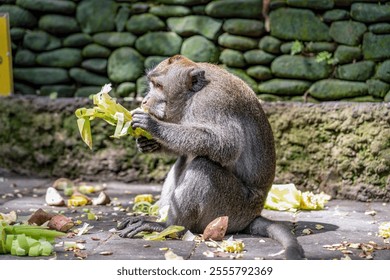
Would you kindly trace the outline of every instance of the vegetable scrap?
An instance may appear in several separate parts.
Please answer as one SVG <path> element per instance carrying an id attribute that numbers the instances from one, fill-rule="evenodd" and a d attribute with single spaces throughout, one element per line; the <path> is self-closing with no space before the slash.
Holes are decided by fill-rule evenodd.
<path id="1" fill-rule="evenodd" d="M 339 251 L 345 255 L 355 255 L 355 253 L 356 253 L 358 257 L 365 259 L 372 259 L 374 258 L 373 253 L 377 250 L 390 250 L 390 245 L 385 246 L 381 246 L 376 243 L 372 241 L 371 241 L 367 243 L 353 243 L 345 241 L 341 242 L 343 243 L 328 245 L 324 245 L 323 248 L 333 251 Z M 356 252 L 349 249 L 353 249 L 358 251 Z"/>
<path id="2" fill-rule="evenodd" d="M 183 257 L 176 254 L 171 250 L 168 250 L 164 255 L 165 259 L 168 260 L 184 260 L 184 258 Z"/>
<path id="3" fill-rule="evenodd" d="M 379 225 L 379 230 L 378 235 L 384 238 L 390 238 L 390 222 L 384 222 Z"/>
<path id="4" fill-rule="evenodd" d="M 207 247 L 212 247 L 217 248 L 213 251 L 207 251 L 202 254 L 206 256 L 207 257 L 213 258 L 216 257 L 228 257 L 232 259 L 235 259 L 242 258 L 245 246 L 245 245 L 242 240 L 235 240 L 232 235 L 230 238 L 219 243 L 215 241 L 206 242 Z"/>
<path id="5" fill-rule="evenodd" d="M 17 220 L 17 213 L 14 211 L 9 212 L 8 214 L 4 213 L 0 213 L 0 222 L 2 221 L 7 223 L 10 224 L 15 223 Z"/>
<path id="6" fill-rule="evenodd" d="M 154 241 L 161 241 L 166 239 L 166 237 L 176 239 L 178 238 L 178 234 L 184 230 L 185 228 L 182 226 L 173 225 L 168 227 L 161 232 L 144 233 L 143 235 L 143 239 L 145 240 Z"/>
<path id="7" fill-rule="evenodd" d="M 325 205 L 332 197 L 322 192 L 319 194 L 314 194 L 308 191 L 304 192 L 297 190 L 294 184 L 283 184 L 281 185 L 272 185 L 267 197 L 264 208 L 266 209 L 282 211 L 312 210 L 320 210 L 324 209 Z"/>
<path id="8" fill-rule="evenodd" d="M 103 191 L 103 187 L 96 185 L 90 185 L 82 183 L 77 186 L 70 180 L 66 178 L 58 178 L 53 184 L 53 186 L 48 188 L 46 192 L 45 200 L 48 205 L 53 206 L 57 206 L 78 207 L 87 205 L 91 204 L 96 205 L 108 205 L 111 201 L 110 197 Z M 96 193 L 100 192 L 97 198 L 91 198 L 87 195 Z M 67 201 L 62 197 L 59 191 L 62 191 L 64 195 L 70 197 Z"/>
<path id="9" fill-rule="evenodd" d="M 92 108 L 80 108 L 76 110 L 75 114 L 78 118 L 77 123 L 82 140 L 87 144 L 90 149 L 92 149 L 92 139 L 90 122 L 96 118 L 102 119 L 112 126 L 116 126 L 114 134 L 110 137 L 117 138 L 127 135 L 137 138 L 141 136 L 151 139 L 151 135 L 143 129 L 137 128 L 134 131 L 131 126 L 132 116 L 131 112 L 118 103 L 108 94 L 111 90 L 111 84 L 107 84 L 102 87 L 101 91 L 93 96 L 93 102 L 95 106 Z"/>
<path id="10" fill-rule="evenodd" d="M 52 230 L 45 227 L 20 224 L 16 225 L 10 225 L 4 221 L 0 223 L 0 254 L 9 254 L 19 256 L 30 256 L 34 257 L 39 256 L 47 256 L 52 255 L 54 239 L 65 235 L 64 233 Z"/>

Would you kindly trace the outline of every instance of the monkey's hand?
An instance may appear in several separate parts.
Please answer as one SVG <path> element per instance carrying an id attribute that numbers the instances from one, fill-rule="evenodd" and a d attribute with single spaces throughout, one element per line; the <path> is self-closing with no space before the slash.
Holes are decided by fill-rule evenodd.
<path id="1" fill-rule="evenodd" d="M 134 237 L 137 233 L 139 233 L 143 231 L 147 231 L 151 232 L 155 231 L 160 232 L 164 230 L 165 226 L 161 223 L 156 222 L 152 221 L 148 221 L 145 216 L 136 216 L 132 217 L 129 217 L 123 220 L 117 227 L 118 230 L 120 230 L 119 236 L 125 238 L 130 238 Z"/>
<path id="2" fill-rule="evenodd" d="M 158 127 L 158 121 L 148 113 L 144 111 L 141 109 L 135 109 L 132 113 L 132 120 L 131 125 L 133 129 L 140 128 L 145 130 L 151 134 L 153 137 Z"/>
<path id="3" fill-rule="evenodd" d="M 162 148 L 161 147 L 161 146 L 156 140 L 152 139 L 148 139 L 145 137 L 140 137 L 136 139 L 136 142 L 138 150 L 143 153 L 149 153 L 154 152 Z"/>

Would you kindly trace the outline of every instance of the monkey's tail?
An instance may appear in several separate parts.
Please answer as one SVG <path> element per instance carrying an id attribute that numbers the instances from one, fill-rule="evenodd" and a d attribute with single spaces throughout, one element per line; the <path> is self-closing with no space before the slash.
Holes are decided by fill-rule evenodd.
<path id="1" fill-rule="evenodd" d="M 304 250 L 298 242 L 297 238 L 292 234 L 288 226 L 282 223 L 269 220 L 263 217 L 259 216 L 251 222 L 251 224 L 246 228 L 244 232 L 254 235 L 259 235 L 271 238 L 281 243 L 285 250 L 285 255 L 286 259 L 293 260 L 305 259 Z"/>

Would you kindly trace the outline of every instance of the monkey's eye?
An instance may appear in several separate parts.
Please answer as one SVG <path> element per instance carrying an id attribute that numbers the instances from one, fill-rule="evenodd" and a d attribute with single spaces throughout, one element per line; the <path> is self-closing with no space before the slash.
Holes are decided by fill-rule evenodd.
<path id="1" fill-rule="evenodd" d="M 155 82 L 153 84 L 155 88 L 159 89 L 160 90 L 164 89 L 163 88 L 162 84 Z"/>

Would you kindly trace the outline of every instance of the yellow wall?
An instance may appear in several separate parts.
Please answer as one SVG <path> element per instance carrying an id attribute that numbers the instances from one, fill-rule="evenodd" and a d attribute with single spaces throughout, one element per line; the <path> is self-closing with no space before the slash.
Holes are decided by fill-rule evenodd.
<path id="1" fill-rule="evenodd" d="M 5 96 L 9 95 L 13 92 L 12 65 L 12 59 L 10 43 L 9 23 L 9 19 L 8 14 L 0 14 L 0 96 Z"/>

